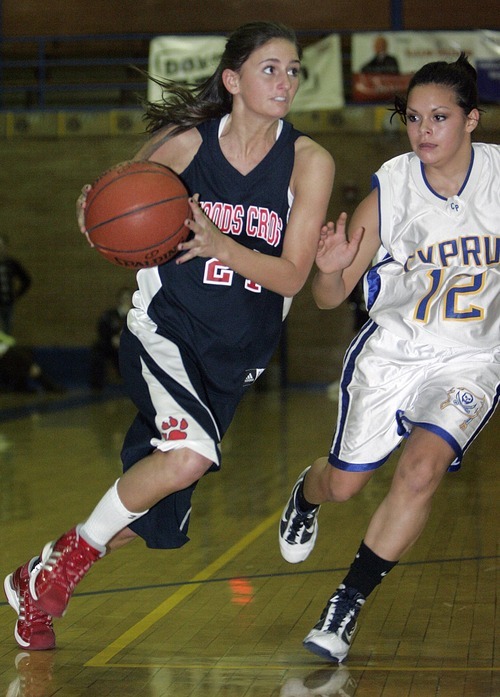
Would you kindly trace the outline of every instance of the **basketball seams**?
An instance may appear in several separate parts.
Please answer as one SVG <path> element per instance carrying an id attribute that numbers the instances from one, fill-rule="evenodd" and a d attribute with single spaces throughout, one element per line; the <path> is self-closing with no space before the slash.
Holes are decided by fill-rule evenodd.
<path id="1" fill-rule="evenodd" d="M 176 183 L 177 176 L 173 175 L 168 168 L 166 172 L 158 171 L 153 172 L 146 170 L 141 171 L 125 172 L 115 177 L 106 183 L 102 183 L 105 178 L 105 175 L 97 179 L 91 186 L 91 188 L 87 195 L 87 201 L 85 211 L 85 215 L 88 215 L 96 201 L 98 201 L 99 197 L 105 193 L 110 186 L 115 185 L 119 181 L 127 177 L 136 176 L 139 174 L 151 174 L 163 176 Z M 179 194 L 170 198 L 174 199 L 185 197 L 187 198 L 187 194 L 182 184 L 179 187 Z M 95 190 L 99 184 L 99 188 L 95 191 Z M 112 170 L 108 172 L 111 174 Z"/>
<path id="2" fill-rule="evenodd" d="M 180 224 L 176 230 L 157 242 L 148 246 L 131 250 L 107 247 L 100 243 L 92 242 L 96 249 L 107 253 L 120 254 L 135 254 L 147 252 L 158 247 L 178 236 L 184 225 Z M 179 237 L 179 243 L 181 240 Z"/>
<path id="3" fill-rule="evenodd" d="M 170 202 L 185 199 L 187 200 L 187 194 L 171 197 L 158 201 L 154 201 L 148 204 L 143 205 L 112 217 L 88 228 L 86 233 L 90 234 L 99 228 L 132 215 L 134 215 L 150 208 L 163 205 Z M 190 207 L 186 206 L 186 217 L 188 217 Z"/>

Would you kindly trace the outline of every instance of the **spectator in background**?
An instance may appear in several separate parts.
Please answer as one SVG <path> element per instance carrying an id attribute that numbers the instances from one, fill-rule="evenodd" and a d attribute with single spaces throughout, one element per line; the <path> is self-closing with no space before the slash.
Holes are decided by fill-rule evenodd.
<path id="1" fill-rule="evenodd" d="M 35 359 L 32 348 L 18 345 L 15 338 L 0 331 L 0 386 L 6 389 L 23 392 L 33 392 L 43 391 L 60 393 L 65 391 L 63 387 L 59 385 L 46 375 Z"/>
<path id="2" fill-rule="evenodd" d="M 20 262 L 9 255 L 8 250 L 8 238 L 4 235 L 0 235 L 0 319 L 3 331 L 8 334 L 12 333 L 14 303 L 27 292 L 31 285 L 31 278 Z"/>
<path id="3" fill-rule="evenodd" d="M 388 44 L 384 36 L 380 35 L 375 39 L 374 46 L 374 57 L 360 69 L 360 73 L 391 74 L 397 75 L 400 73 L 398 61 L 395 57 L 387 53 Z"/>
<path id="4" fill-rule="evenodd" d="M 110 365 L 118 376 L 120 375 L 118 353 L 120 338 L 126 319 L 127 314 L 131 307 L 131 289 L 124 287 L 118 291 L 116 306 L 109 309 L 102 313 L 97 324 L 97 338 L 91 349 L 90 384 L 93 389 L 100 390 L 105 386 L 108 368 Z"/>

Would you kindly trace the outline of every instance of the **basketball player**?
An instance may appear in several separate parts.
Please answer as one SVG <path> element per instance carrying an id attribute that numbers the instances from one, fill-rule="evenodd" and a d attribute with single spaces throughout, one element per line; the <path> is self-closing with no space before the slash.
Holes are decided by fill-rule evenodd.
<path id="1" fill-rule="evenodd" d="M 285 120 L 299 85 L 301 51 L 293 31 L 277 23 L 258 22 L 242 26 L 230 36 L 217 70 L 205 83 L 192 90 L 173 84 L 165 84 L 165 103 L 148 105 L 146 116 L 151 137 L 135 158 L 162 163 L 177 172 L 190 192 L 193 220 L 185 221 L 193 234 L 180 247 L 181 255 L 159 267 L 140 270 L 137 275 L 138 288 L 120 342 L 121 374 L 138 413 L 126 436 L 122 452 L 124 475 L 113 484 L 86 520 L 69 531 L 7 577 L 4 588 L 10 605 L 19 613 L 14 636 L 22 648 L 45 650 L 55 646 L 52 616 L 62 616 L 77 583 L 99 558 L 140 536 L 152 548 L 176 548 L 186 543 L 192 494 L 199 479 L 209 471 L 221 468 L 220 442 L 242 397 L 264 370 L 278 344 L 282 322 L 292 297 L 301 289 L 312 268 L 333 185 L 334 163 L 329 153 Z M 86 186 L 79 202 L 79 220 L 82 225 Z M 353 250 L 348 250 L 344 263 L 351 263 Z"/>
<path id="2" fill-rule="evenodd" d="M 359 612 L 368 596 L 419 538 L 429 516 L 432 498 L 446 471 L 459 468 L 464 453 L 495 411 L 500 391 L 500 349 L 499 218 L 500 146 L 470 142 L 480 116 L 477 104 L 476 73 L 463 53 L 454 63 L 435 62 L 425 65 L 412 77 L 405 100 L 396 100 L 395 111 L 405 122 L 412 152 L 387 161 L 374 176 L 374 189 L 352 215 L 351 228 L 365 230 L 359 250 L 352 264 L 343 271 L 336 255 L 346 242 L 343 219 L 336 229 L 330 224 L 323 231 L 316 260 L 318 270 L 313 282 L 313 293 L 319 308 L 334 308 L 348 296 L 375 256 L 379 259 L 364 278 L 369 318 L 346 352 L 341 380 L 337 426 L 328 458 L 320 458 L 300 475 L 284 510 L 280 526 L 280 551 L 291 564 L 305 560 L 315 546 L 319 505 L 328 501 L 341 503 L 359 492 L 405 437 L 407 442 L 400 456 L 389 491 L 375 513 L 346 576 L 330 598 L 320 618 L 303 642 L 306 649 L 327 659 L 340 662 L 347 657 Z"/>

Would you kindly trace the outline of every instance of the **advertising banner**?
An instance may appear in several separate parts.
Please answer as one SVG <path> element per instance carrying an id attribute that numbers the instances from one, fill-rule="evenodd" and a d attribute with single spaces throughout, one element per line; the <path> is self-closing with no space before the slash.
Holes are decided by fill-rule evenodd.
<path id="1" fill-rule="evenodd" d="M 154 38 L 150 43 L 149 49 L 148 72 L 152 77 L 162 80 L 171 80 L 178 83 L 191 84 L 201 83 L 215 71 L 225 47 L 226 38 L 219 36 L 182 36 L 172 35 Z M 160 101 L 162 94 L 160 86 L 150 80 L 148 84 L 148 100 L 152 102 Z"/>
<path id="2" fill-rule="evenodd" d="M 292 106 L 292 112 L 338 109 L 344 107 L 345 101 L 342 72 L 342 64 L 340 40 L 340 35 L 332 34 L 325 38 L 308 46 L 304 49 L 302 61 L 302 73 L 301 84 Z"/>
<path id="3" fill-rule="evenodd" d="M 455 60 L 462 50 L 467 54 L 471 63 L 478 71 L 478 80 L 480 99 L 487 101 L 499 101 L 500 45 L 500 32 L 487 31 L 425 32 L 401 31 L 403 32 L 361 33 L 354 34 L 352 38 L 352 99 L 356 102 L 371 102 L 392 101 L 396 93 L 404 93 L 413 74 L 425 63 L 442 60 L 449 62 Z"/>

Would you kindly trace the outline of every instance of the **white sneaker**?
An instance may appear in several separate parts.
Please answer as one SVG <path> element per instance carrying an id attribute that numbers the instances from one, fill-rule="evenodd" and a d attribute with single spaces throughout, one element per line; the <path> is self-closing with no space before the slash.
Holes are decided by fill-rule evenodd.
<path id="1" fill-rule="evenodd" d="M 319 505 L 305 514 L 298 509 L 296 501 L 296 494 L 310 467 L 308 467 L 300 475 L 293 488 L 289 499 L 283 511 L 280 523 L 279 536 L 280 551 L 284 559 L 291 563 L 302 562 L 307 558 L 314 547 L 318 532 L 318 526 L 317 517 L 320 507 Z"/>
<path id="2" fill-rule="evenodd" d="M 356 629 L 358 613 L 365 602 L 364 596 L 355 589 L 345 587 L 342 583 L 326 605 L 318 622 L 305 638 L 303 642 L 304 647 L 313 653 L 322 657 L 339 663 L 345 660 L 350 649 L 352 639 Z"/>

